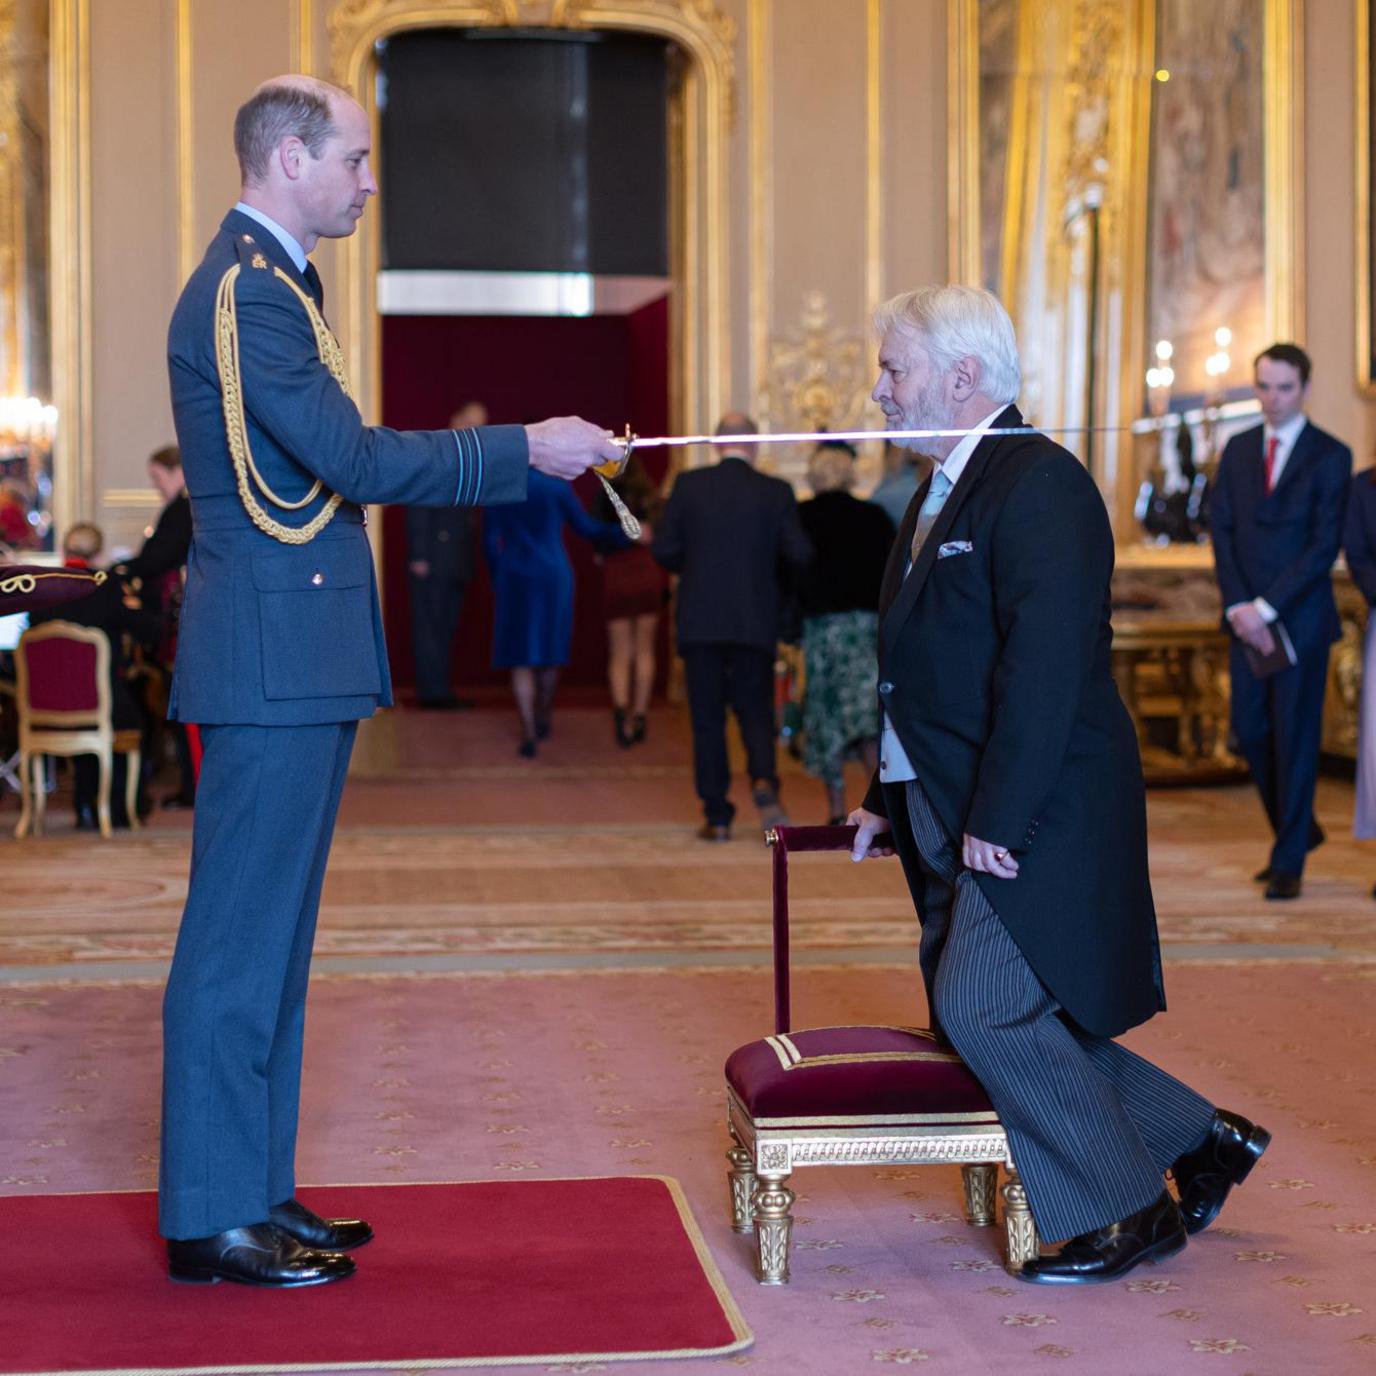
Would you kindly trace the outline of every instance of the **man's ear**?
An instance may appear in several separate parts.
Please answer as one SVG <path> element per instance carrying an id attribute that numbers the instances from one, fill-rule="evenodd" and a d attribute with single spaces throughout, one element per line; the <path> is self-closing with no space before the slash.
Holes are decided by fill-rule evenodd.
<path id="1" fill-rule="evenodd" d="M 295 181 L 300 177 L 306 155 L 306 151 L 302 140 L 295 136 L 289 136 L 282 141 L 277 151 L 279 165 L 288 180 Z"/>
<path id="2" fill-rule="evenodd" d="M 979 391 L 979 386 L 982 379 L 982 366 L 980 360 L 973 356 L 965 356 L 957 360 L 953 368 L 954 382 L 952 390 L 953 399 L 958 402 L 967 401 Z"/>

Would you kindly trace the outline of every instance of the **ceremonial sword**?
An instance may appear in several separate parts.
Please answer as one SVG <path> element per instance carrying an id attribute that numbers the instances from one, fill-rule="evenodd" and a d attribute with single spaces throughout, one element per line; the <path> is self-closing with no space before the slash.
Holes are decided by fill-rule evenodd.
<path id="1" fill-rule="evenodd" d="M 982 430 L 962 429 L 901 429 L 787 432 L 642 437 L 635 435 L 628 423 L 623 434 L 615 438 L 624 448 L 619 458 L 594 468 L 628 538 L 634 541 L 640 537 L 640 526 L 611 485 L 611 480 L 623 474 L 634 449 L 706 445 L 715 447 L 747 445 L 843 442 L 849 443 L 873 440 L 898 441 L 947 438 L 960 439 L 977 433 L 981 437 L 1002 437 L 1033 434 L 1062 435 L 1117 432 L 1127 428 L 1116 426 L 1082 426 L 1047 428 L 1024 425 L 1013 427 L 994 427 Z"/>

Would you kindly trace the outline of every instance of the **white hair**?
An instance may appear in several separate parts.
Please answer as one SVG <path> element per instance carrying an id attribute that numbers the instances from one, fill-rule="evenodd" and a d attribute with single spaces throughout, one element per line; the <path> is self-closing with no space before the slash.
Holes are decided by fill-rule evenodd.
<path id="1" fill-rule="evenodd" d="M 875 309 L 873 323 L 880 338 L 892 328 L 917 336 L 941 371 L 947 371 L 963 357 L 974 357 L 982 364 L 979 391 L 995 403 L 1011 404 L 1020 392 L 1021 374 L 1014 327 L 1004 307 L 992 293 L 981 288 L 950 284 L 924 287 L 895 296 Z"/>

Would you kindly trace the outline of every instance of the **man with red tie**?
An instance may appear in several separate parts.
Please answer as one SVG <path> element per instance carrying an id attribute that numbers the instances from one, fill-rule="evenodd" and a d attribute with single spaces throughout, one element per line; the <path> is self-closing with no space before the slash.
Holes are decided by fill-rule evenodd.
<path id="1" fill-rule="evenodd" d="M 1256 876 L 1269 899 L 1297 899 L 1307 853 L 1324 839 L 1313 812 L 1329 651 L 1341 634 L 1330 574 L 1339 549 L 1352 462 L 1351 449 L 1310 422 L 1304 414 L 1311 372 L 1310 357 L 1294 343 L 1273 344 L 1256 357 L 1254 385 L 1265 423 L 1233 437 L 1225 447 L 1211 496 L 1210 517 L 1216 569 L 1227 626 L 1234 638 L 1230 658 L 1232 731 L 1251 771 L 1275 837 L 1269 861 Z M 1276 651 L 1286 637 L 1294 650 L 1294 664 L 1275 670 Z"/>

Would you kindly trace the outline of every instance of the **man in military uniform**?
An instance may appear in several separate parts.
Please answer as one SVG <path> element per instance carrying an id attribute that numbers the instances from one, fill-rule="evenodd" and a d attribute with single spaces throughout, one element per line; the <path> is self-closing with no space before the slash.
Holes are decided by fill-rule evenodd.
<path id="1" fill-rule="evenodd" d="M 286 77 L 264 84 L 238 112 L 234 134 L 244 188 L 178 302 L 168 337 L 172 404 L 195 521 L 170 715 L 200 725 L 204 746 L 189 891 L 165 999 L 160 1223 L 174 1280 L 297 1286 L 338 1280 L 355 1268 L 346 1252 L 372 1237 L 361 1220 L 322 1220 L 295 1199 L 294 1158 L 306 987 L 317 909 L 337 809 L 357 722 L 392 700 L 373 566 L 363 524 L 366 503 L 475 505 L 523 501 L 529 466 L 566 480 L 620 454 L 605 432 L 575 417 L 514 426 L 404 433 L 365 425 L 350 397 L 340 350 L 323 318 L 320 279 L 307 257 L 321 237 L 348 237 L 377 188 L 369 167 L 370 121 L 345 92 L 306 77 Z"/>

